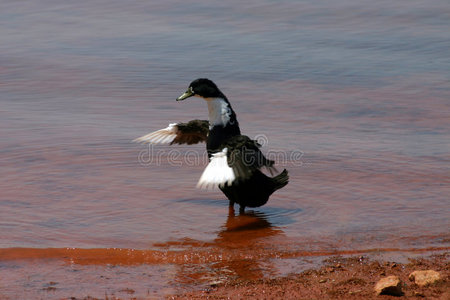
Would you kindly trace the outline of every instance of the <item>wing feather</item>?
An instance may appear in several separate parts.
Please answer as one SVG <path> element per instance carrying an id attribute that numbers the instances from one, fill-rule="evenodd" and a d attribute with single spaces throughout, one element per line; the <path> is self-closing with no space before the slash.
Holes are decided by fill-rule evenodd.
<path id="1" fill-rule="evenodd" d="M 277 171 L 274 167 L 274 161 L 267 159 L 259 149 L 260 145 L 255 141 L 246 136 L 240 135 L 229 138 L 222 146 L 222 150 L 212 154 L 209 163 L 202 174 L 197 185 L 198 188 L 207 189 L 215 187 L 221 187 L 249 179 L 255 171 L 264 167 L 271 171 Z"/>
<path id="2" fill-rule="evenodd" d="M 177 127 L 177 123 L 171 123 L 168 127 L 148 134 L 141 137 L 135 139 L 134 142 L 144 143 L 157 144 L 162 143 L 169 143 L 173 141 L 177 136 L 178 129 Z"/>
<path id="3" fill-rule="evenodd" d="M 267 168 L 271 173 L 275 171 L 276 172 L 274 165 L 274 161 L 266 158 L 259 148 L 261 146 L 255 141 L 246 136 L 240 135 L 231 138 L 223 145 L 229 149 L 228 154 L 228 164 L 233 170 L 236 175 L 236 180 L 245 180 L 251 177 L 252 174 L 263 167 Z"/>
<path id="4" fill-rule="evenodd" d="M 209 132 L 209 122 L 205 120 L 193 120 L 186 123 L 172 123 L 166 128 L 156 131 L 135 139 L 134 142 L 156 144 L 189 144 L 187 145 L 194 144 L 201 142 L 206 142 Z"/>
<path id="5" fill-rule="evenodd" d="M 226 184 L 231 185 L 236 177 L 232 168 L 228 166 L 227 157 L 227 153 L 228 149 L 225 148 L 221 151 L 216 153 L 211 156 L 210 162 L 205 169 L 198 182 L 197 187 L 203 189 L 210 189 L 218 186 L 222 187 Z"/>

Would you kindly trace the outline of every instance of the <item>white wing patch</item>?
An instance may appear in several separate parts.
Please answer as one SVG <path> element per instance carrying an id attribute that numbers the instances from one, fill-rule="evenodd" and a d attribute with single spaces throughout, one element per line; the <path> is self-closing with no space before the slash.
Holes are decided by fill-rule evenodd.
<path id="1" fill-rule="evenodd" d="M 231 184 L 236 178 L 233 169 L 228 166 L 227 159 L 227 148 L 225 148 L 220 152 L 216 153 L 212 155 L 210 162 L 205 169 L 197 185 L 198 188 L 205 189 L 209 189 L 218 186 L 224 187 L 225 183 Z"/>
<path id="2" fill-rule="evenodd" d="M 168 144 L 170 143 L 176 138 L 178 130 L 177 123 L 171 123 L 167 128 L 156 131 L 135 139 L 133 142 L 147 143 L 154 144 Z"/>

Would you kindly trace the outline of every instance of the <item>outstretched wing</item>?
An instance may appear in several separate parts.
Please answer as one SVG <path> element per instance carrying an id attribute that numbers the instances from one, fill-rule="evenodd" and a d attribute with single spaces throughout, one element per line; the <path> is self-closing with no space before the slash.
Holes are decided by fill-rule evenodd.
<path id="1" fill-rule="evenodd" d="M 212 154 L 210 162 L 204 171 L 197 185 L 197 187 L 206 189 L 218 186 L 222 187 L 226 185 L 230 185 L 236 181 L 244 181 L 250 178 L 255 171 L 265 167 L 272 173 L 277 170 L 273 167 L 274 161 L 267 159 L 260 150 L 260 145 L 255 141 L 246 136 L 239 135 L 231 138 L 224 143 L 221 151 Z"/>
<path id="2" fill-rule="evenodd" d="M 201 142 L 206 142 L 209 132 L 209 122 L 206 120 L 193 120 L 186 123 L 172 123 L 166 128 L 156 131 L 135 139 L 134 142 L 146 143 L 155 144 L 189 144 L 187 145 L 195 144 Z"/>

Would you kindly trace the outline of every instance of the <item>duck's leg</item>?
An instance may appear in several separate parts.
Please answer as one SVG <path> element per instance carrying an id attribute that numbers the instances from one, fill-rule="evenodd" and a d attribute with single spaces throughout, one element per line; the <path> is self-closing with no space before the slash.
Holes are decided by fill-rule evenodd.
<path id="1" fill-rule="evenodd" d="M 230 200 L 229 203 L 229 207 L 234 207 L 235 202 L 232 200 Z"/>
<path id="2" fill-rule="evenodd" d="M 229 208 L 229 215 L 227 216 L 231 217 L 234 217 L 235 215 L 234 205 L 230 205 Z"/>

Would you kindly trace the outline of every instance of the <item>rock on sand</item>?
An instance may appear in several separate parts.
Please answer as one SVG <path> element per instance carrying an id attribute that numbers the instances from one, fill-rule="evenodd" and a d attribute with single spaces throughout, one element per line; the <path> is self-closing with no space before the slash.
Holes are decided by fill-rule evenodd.
<path id="1" fill-rule="evenodd" d="M 436 271 L 432 270 L 428 270 L 420 271 L 416 270 L 409 275 L 409 279 L 419 286 L 425 286 L 433 284 L 437 282 L 441 279 L 440 273 Z"/>
<path id="2" fill-rule="evenodd" d="M 381 279 L 377 282 L 375 286 L 375 290 L 377 295 L 388 295 L 399 296 L 403 294 L 403 293 L 401 289 L 401 280 L 396 276 L 389 276 Z"/>

